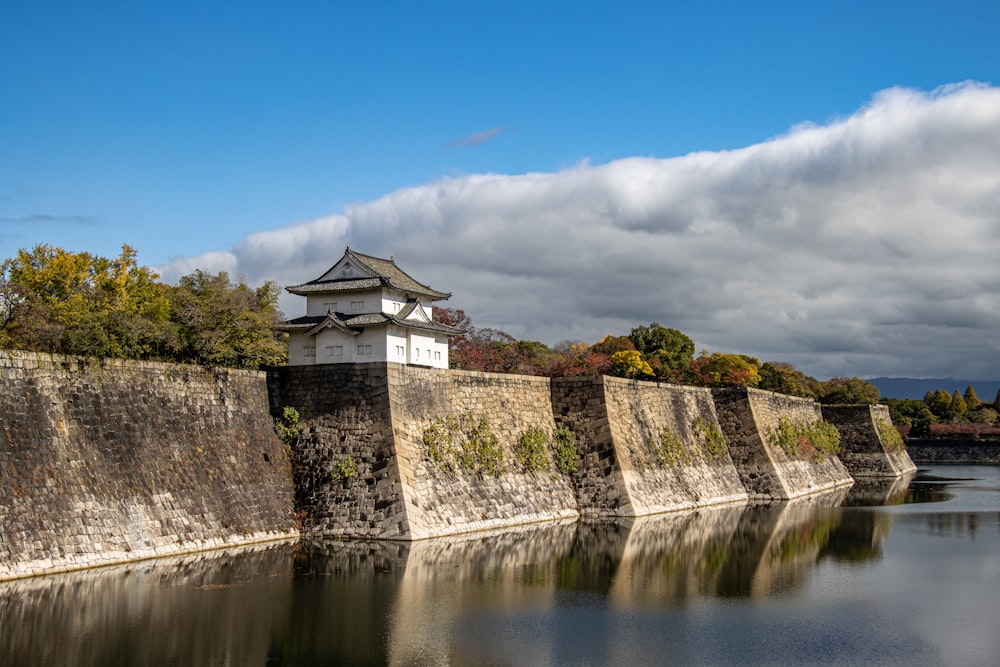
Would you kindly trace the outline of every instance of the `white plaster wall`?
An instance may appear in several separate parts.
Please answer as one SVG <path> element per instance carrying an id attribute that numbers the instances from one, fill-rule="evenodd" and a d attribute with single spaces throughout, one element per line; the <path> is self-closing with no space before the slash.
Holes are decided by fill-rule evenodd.
<path id="1" fill-rule="evenodd" d="M 329 328 L 321 331 L 315 335 L 316 343 L 316 364 L 339 363 L 350 363 L 354 361 L 354 336 L 333 328 Z M 340 354 L 336 355 L 338 345 L 340 349 Z"/>
<path id="2" fill-rule="evenodd" d="M 311 355 L 307 355 L 303 348 L 310 347 L 315 351 L 315 338 L 306 336 L 302 333 L 296 332 L 289 333 L 288 344 L 288 365 L 311 365 L 316 363 L 316 359 L 315 354 Z"/>
<path id="3" fill-rule="evenodd" d="M 392 314 L 398 313 L 406 304 L 405 296 L 397 292 L 391 292 L 387 290 L 383 292 L 381 299 L 381 311 L 385 313 Z"/>
<path id="4" fill-rule="evenodd" d="M 375 289 L 356 293 L 313 294 L 307 295 L 306 316 L 312 316 L 324 315 L 330 310 L 347 314 L 379 312 L 382 308 L 382 301 L 381 290 Z M 351 304 L 364 300 L 364 308 L 354 308 Z"/>
<path id="5" fill-rule="evenodd" d="M 393 362 L 406 364 L 408 356 L 408 343 L 406 331 L 398 327 L 393 326 L 388 328 L 386 338 L 387 360 Z M 396 348 L 402 348 L 401 353 Z"/>
<path id="6" fill-rule="evenodd" d="M 429 366 L 436 368 L 448 368 L 448 362 L 447 337 L 437 337 L 432 334 L 415 331 L 410 331 L 409 338 L 409 364 Z"/>

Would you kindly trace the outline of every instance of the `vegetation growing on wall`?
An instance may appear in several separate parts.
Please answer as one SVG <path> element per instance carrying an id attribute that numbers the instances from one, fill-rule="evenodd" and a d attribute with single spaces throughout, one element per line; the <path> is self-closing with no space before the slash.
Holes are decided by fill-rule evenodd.
<path id="1" fill-rule="evenodd" d="M 876 418 L 875 423 L 877 428 L 883 445 L 888 452 L 893 453 L 903 451 L 905 448 L 904 440 L 898 429 L 883 418 Z"/>
<path id="2" fill-rule="evenodd" d="M 726 457 L 728 453 L 727 444 L 727 439 L 722 433 L 717 423 L 698 416 L 693 421 L 691 425 L 696 435 L 699 440 L 706 458 L 709 461 Z"/>
<path id="3" fill-rule="evenodd" d="M 357 472 L 356 466 L 352 456 L 348 455 L 346 458 L 339 460 L 336 464 L 332 473 L 332 477 L 335 481 L 344 482 L 354 476 Z"/>
<path id="4" fill-rule="evenodd" d="M 289 445 L 293 444 L 301 435 L 301 429 L 299 425 L 300 413 L 293 407 L 285 405 L 282 409 L 281 416 L 274 418 L 275 428 L 280 439 L 284 442 Z"/>
<path id="5" fill-rule="evenodd" d="M 568 474 L 572 474 L 577 472 L 579 468 L 579 456 L 574 436 L 570 430 L 564 426 L 560 426 L 555 431 L 552 442 L 553 456 L 556 467 L 562 472 Z"/>
<path id="6" fill-rule="evenodd" d="M 471 412 L 456 416 L 435 417 L 422 435 L 422 441 L 425 446 L 429 459 L 445 470 L 452 471 L 460 469 L 485 475 L 498 476 L 503 472 L 504 466 L 503 452 L 498 439 L 486 417 L 476 417 Z"/>
<path id="7" fill-rule="evenodd" d="M 798 422 L 793 422 L 786 416 L 782 416 L 777 426 L 769 431 L 768 438 L 771 445 L 780 448 L 788 456 L 792 458 L 811 458 L 817 463 L 840 453 L 840 435 L 835 426 L 827 422 L 819 421 L 810 423 Z"/>
<path id="8" fill-rule="evenodd" d="M 649 439 L 648 444 L 654 452 L 658 463 L 662 466 L 680 466 L 690 464 L 692 460 L 692 456 L 679 437 L 668 428 L 664 428 L 655 436 Z"/>
<path id="9" fill-rule="evenodd" d="M 534 427 L 527 430 L 520 438 L 515 447 L 515 458 L 526 472 L 538 472 L 544 470 L 548 465 L 547 451 L 550 438 L 542 428 Z"/>

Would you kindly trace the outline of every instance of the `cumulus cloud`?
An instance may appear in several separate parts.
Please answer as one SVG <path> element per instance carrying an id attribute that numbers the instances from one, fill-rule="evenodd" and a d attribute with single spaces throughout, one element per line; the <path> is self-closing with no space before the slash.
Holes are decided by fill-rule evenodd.
<path id="1" fill-rule="evenodd" d="M 554 343 L 564 339 L 594 340 L 654 321 L 686 332 L 701 347 L 791 363 L 814 376 L 859 375 L 957 376 L 989 379 L 1000 375 L 1000 155 L 1000 88 L 969 83 L 926 92 L 897 88 L 882 91 L 856 113 L 821 126 L 803 124 L 772 140 L 737 150 L 697 153 L 669 159 L 627 158 L 600 165 L 583 164 L 560 172 L 516 175 L 476 174 L 399 190 L 377 200 L 349 207 L 343 214 L 251 236 L 230 251 L 177 260 L 160 270 L 169 278 L 196 266 L 291 284 L 314 278 L 339 257 L 346 243 L 364 252 L 394 256 L 404 269 L 438 289 L 454 291 L 450 306 L 465 308 L 478 326 L 497 326 L 518 337 Z M 293 317 L 305 308 L 295 296 L 281 303 Z"/>

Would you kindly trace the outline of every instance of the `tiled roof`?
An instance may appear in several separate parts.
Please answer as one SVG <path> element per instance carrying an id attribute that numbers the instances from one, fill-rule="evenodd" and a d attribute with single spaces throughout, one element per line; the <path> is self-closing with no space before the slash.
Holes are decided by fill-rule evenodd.
<path id="1" fill-rule="evenodd" d="M 427 296 L 434 300 L 448 299 L 451 293 L 437 291 L 417 281 L 399 268 L 392 258 L 386 259 L 360 253 L 352 250 L 348 247 L 345 251 L 345 255 L 333 267 L 340 263 L 345 257 L 350 259 L 355 266 L 370 274 L 370 278 L 355 278 L 340 280 L 315 280 L 299 285 L 289 286 L 285 289 L 293 294 L 304 295 L 311 293 L 334 292 L 368 289 L 386 285 L 402 292 Z M 331 270 L 327 270 L 323 275 L 327 274 Z"/>
<path id="2" fill-rule="evenodd" d="M 318 330 L 326 326 L 333 326 L 354 333 L 360 333 L 362 329 L 377 326 L 392 324 L 405 328 L 420 329 L 448 335 L 459 335 L 465 333 L 464 330 L 435 322 L 410 319 L 405 319 L 403 312 L 412 312 L 412 308 L 395 315 L 384 313 L 367 313 L 355 315 L 348 315 L 341 313 L 331 313 L 326 315 L 301 317 L 283 322 L 277 327 L 281 330 L 290 331 L 307 331 Z"/>

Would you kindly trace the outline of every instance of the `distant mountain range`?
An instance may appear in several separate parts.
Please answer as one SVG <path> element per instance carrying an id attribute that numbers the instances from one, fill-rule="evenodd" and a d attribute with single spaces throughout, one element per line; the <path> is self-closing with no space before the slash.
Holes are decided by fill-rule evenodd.
<path id="1" fill-rule="evenodd" d="M 1000 381 L 971 380 L 948 378 L 941 379 L 927 378 L 902 378 L 878 377 L 867 379 L 880 390 L 882 398 L 892 398 L 903 399 L 907 398 L 922 399 L 927 392 L 942 389 L 952 395 L 956 389 L 963 395 L 966 388 L 971 385 L 981 401 L 992 402 L 1000 388 Z"/>

